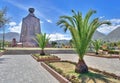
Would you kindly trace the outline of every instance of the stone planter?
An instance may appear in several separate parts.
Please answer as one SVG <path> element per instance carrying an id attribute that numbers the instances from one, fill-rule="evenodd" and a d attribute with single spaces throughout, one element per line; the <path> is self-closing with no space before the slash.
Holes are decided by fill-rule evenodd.
<path id="1" fill-rule="evenodd" d="M 61 83 L 71 83 L 71 82 L 58 73 L 55 71 L 50 67 L 43 62 L 41 62 L 41 66 L 42 66 L 51 74 Z"/>
<path id="2" fill-rule="evenodd" d="M 52 61 L 60 61 L 61 59 L 57 57 L 45 58 L 40 58 L 32 55 L 32 56 L 35 60 L 39 62 Z"/>
<path id="3" fill-rule="evenodd" d="M 37 62 L 38 60 L 38 58 L 32 55 L 31 55 Z"/>
<path id="4" fill-rule="evenodd" d="M 0 55 L 1 57 L 4 53 L 5 52 L 0 52 Z"/>
<path id="5" fill-rule="evenodd" d="M 106 55 L 108 54 L 108 51 L 103 51 L 102 53 Z"/>
<path id="6" fill-rule="evenodd" d="M 89 56 L 99 57 L 104 58 L 120 58 L 120 55 L 109 54 L 107 51 L 103 51 L 102 54 L 100 54 L 97 56 L 96 55 L 95 53 L 88 53 L 85 55 Z"/>

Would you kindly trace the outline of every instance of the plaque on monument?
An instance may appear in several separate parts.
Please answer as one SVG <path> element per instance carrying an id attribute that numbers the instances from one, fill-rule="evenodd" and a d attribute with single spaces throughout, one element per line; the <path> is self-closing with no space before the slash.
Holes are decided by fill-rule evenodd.
<path id="1" fill-rule="evenodd" d="M 34 14 L 34 10 L 35 12 L 34 8 L 29 8 L 29 12 L 28 17 L 27 15 L 24 19 L 23 17 L 22 24 L 22 25 L 20 37 L 20 43 L 21 41 L 24 47 L 36 47 L 37 45 L 37 44 L 34 39 L 35 39 L 36 35 L 36 34 L 40 34 L 41 32 L 40 26 L 40 22 L 39 18 L 37 18 Z"/>

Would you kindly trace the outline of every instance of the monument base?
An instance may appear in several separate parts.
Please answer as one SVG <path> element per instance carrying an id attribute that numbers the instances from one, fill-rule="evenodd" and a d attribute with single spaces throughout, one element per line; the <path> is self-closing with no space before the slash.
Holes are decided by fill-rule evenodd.
<path id="1" fill-rule="evenodd" d="M 23 47 L 37 47 L 39 46 L 35 43 L 31 42 L 23 42 Z"/>

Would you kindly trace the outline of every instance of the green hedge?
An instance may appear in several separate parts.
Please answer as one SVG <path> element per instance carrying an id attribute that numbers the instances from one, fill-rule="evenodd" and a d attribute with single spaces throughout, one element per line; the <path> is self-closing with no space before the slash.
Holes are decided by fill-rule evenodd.
<path id="1" fill-rule="evenodd" d="M 109 54 L 120 54 L 120 51 L 112 50 L 108 51 Z"/>

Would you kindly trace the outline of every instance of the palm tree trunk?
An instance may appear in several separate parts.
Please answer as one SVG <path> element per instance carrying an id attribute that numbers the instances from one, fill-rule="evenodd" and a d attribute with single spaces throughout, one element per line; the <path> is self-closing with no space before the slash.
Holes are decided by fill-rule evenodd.
<path id="1" fill-rule="evenodd" d="M 40 55 L 45 55 L 45 53 L 43 49 L 42 49 L 40 53 Z"/>
<path id="2" fill-rule="evenodd" d="M 88 68 L 84 61 L 85 60 L 79 60 L 76 66 L 75 71 L 77 73 L 87 73 L 88 72 Z"/>
<path id="3" fill-rule="evenodd" d="M 96 52 L 96 56 L 97 55 L 100 53 Z"/>

